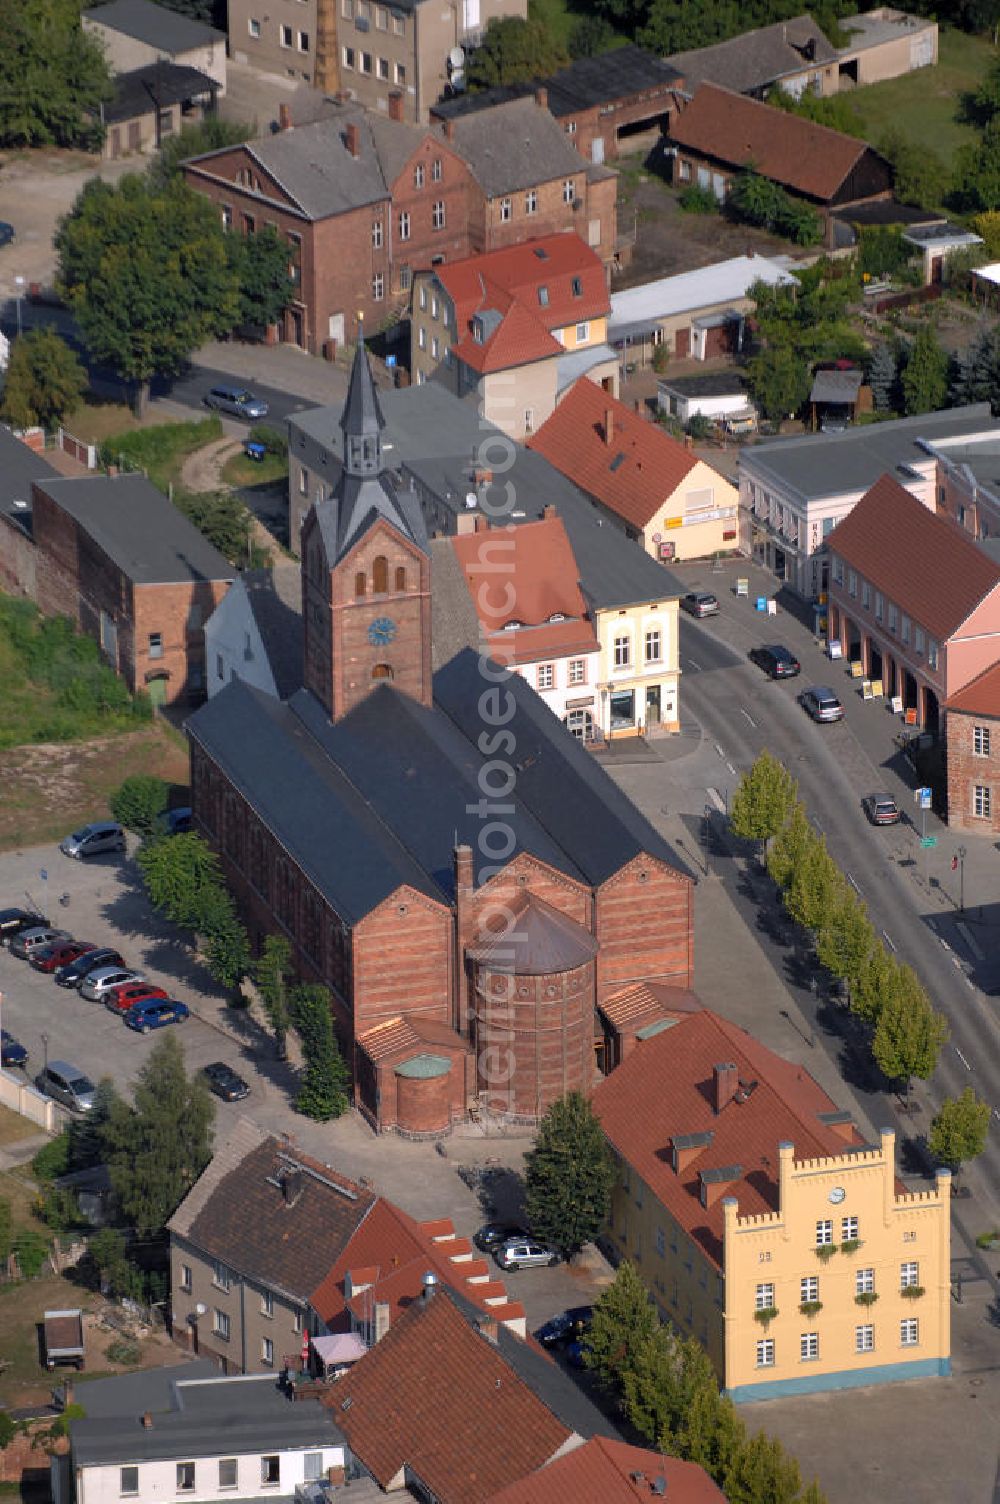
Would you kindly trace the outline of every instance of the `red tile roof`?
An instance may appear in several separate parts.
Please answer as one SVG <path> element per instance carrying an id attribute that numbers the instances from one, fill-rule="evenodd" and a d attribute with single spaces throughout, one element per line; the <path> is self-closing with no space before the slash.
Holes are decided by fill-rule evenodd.
<path id="1" fill-rule="evenodd" d="M 778 1209 L 778 1144 L 792 1141 L 798 1159 L 842 1155 L 847 1147 L 843 1134 L 820 1121 L 819 1114 L 838 1110 L 807 1070 L 782 1059 L 741 1029 L 706 1009 L 681 1018 L 670 1028 L 641 1043 L 594 1091 L 593 1107 L 611 1144 L 710 1259 L 721 1267 L 723 1215 L 721 1195 L 707 1208 L 701 1202 L 701 1171 L 739 1166 L 740 1175 L 725 1186 L 724 1194 L 737 1198 L 740 1215 L 772 1213 Z M 717 1114 L 713 1105 L 713 1067 L 723 1063 L 734 1063 L 746 1100 L 732 1100 Z M 677 1174 L 672 1167 L 673 1136 L 712 1133 L 711 1141 Z"/>
<path id="2" fill-rule="evenodd" d="M 871 149 L 868 143 L 711 83 L 700 84 L 691 102 L 675 116 L 670 131 L 672 143 L 736 168 L 752 165 L 758 173 L 796 192 L 823 202 L 832 199 L 863 155 Z"/>
<path id="3" fill-rule="evenodd" d="M 580 586 L 578 565 L 562 520 L 556 515 L 515 528 L 497 529 L 452 537 L 452 545 L 467 582 L 482 630 L 505 662 L 516 664 L 597 651 L 597 639 Z M 482 565 L 487 558 L 498 570 L 492 575 L 498 586 L 484 599 Z M 500 606 L 509 596 L 510 606 L 500 614 L 487 609 L 490 603 Z M 508 622 L 521 622 L 521 629 L 503 630 Z M 567 619 L 553 623 L 552 616 L 561 616 Z M 510 583 L 510 592 L 504 592 L 504 583 Z"/>
<path id="4" fill-rule="evenodd" d="M 1000 566 L 952 520 L 929 509 L 890 475 L 882 475 L 826 539 L 828 551 L 843 558 L 891 601 L 940 641 L 946 641 L 1000 581 Z"/>
<path id="5" fill-rule="evenodd" d="M 560 233 L 442 265 L 434 273 L 455 306 L 457 338 L 453 350 L 466 363 L 481 373 L 505 369 L 562 353 L 563 347 L 550 331 L 605 315 L 611 310 L 606 275 L 601 259 L 576 235 Z M 501 316 L 499 327 L 481 343 L 472 334 L 473 315 L 492 309 Z M 545 289 L 545 303 L 540 300 L 540 289 Z M 574 295 L 574 282 L 581 290 Z"/>
<path id="6" fill-rule="evenodd" d="M 450 1219 L 420 1224 L 394 1204 L 380 1197 L 311 1297 L 311 1303 L 328 1328 L 345 1331 L 350 1325 L 349 1310 L 359 1319 L 369 1319 L 374 1301 L 388 1303 L 392 1321 L 419 1297 L 424 1274 L 431 1269 L 443 1283 L 453 1286 L 475 1305 L 486 1311 L 487 1300 L 505 1297 L 504 1313 L 499 1320 L 523 1321 L 525 1313 L 521 1303 L 506 1300 L 507 1290 L 502 1283 L 482 1281 L 490 1268 L 472 1252 L 468 1239 L 457 1237 Z M 346 1294 L 346 1276 L 350 1273 L 353 1286 L 368 1285 L 350 1299 Z M 490 1314 L 497 1314 L 497 1307 L 489 1307 Z"/>
<path id="7" fill-rule="evenodd" d="M 606 997 L 598 1003 L 599 1011 L 617 1028 L 640 1023 L 645 1019 L 674 1017 L 700 1010 L 702 1005 L 696 994 L 688 990 L 639 981 Z"/>
<path id="8" fill-rule="evenodd" d="M 358 1036 L 357 1042 L 374 1062 L 389 1061 L 398 1057 L 397 1063 L 430 1045 L 453 1052 L 465 1054 L 469 1048 L 466 1040 L 447 1025 L 433 1019 L 424 1019 L 418 1013 L 404 1016 L 397 1016 L 374 1025 Z"/>
<path id="9" fill-rule="evenodd" d="M 481 1504 L 508 1484 L 545 1464 L 572 1435 L 483 1334 L 475 1330 L 443 1289 L 427 1301 L 419 1299 L 404 1312 L 378 1344 L 338 1382 L 320 1394 L 355 1454 L 385 1490 L 404 1468 L 412 1471 L 442 1504 Z"/>
<path id="10" fill-rule="evenodd" d="M 694 455 L 657 425 L 640 417 L 588 379 L 578 379 L 535 435 L 527 441 L 529 447 L 539 452 L 568 478 L 636 528 L 644 528 L 699 462 Z M 605 437 L 608 412 L 613 425 L 610 440 Z"/>
<path id="11" fill-rule="evenodd" d="M 504 1489 L 490 1500 L 490 1504 L 633 1504 L 637 1500 L 652 1501 L 662 1496 L 669 1504 L 726 1504 L 725 1497 L 705 1471 L 696 1464 L 599 1436 Z M 657 1478 L 665 1479 L 666 1493 L 654 1493 Z"/>
<path id="12" fill-rule="evenodd" d="M 996 663 L 982 672 L 949 698 L 945 708 L 950 711 L 1000 718 L 1000 663 Z"/>

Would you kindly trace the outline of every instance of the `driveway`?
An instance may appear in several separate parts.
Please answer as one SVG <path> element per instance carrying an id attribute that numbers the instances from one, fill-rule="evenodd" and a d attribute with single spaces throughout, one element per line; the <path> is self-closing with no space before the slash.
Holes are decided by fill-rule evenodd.
<path id="1" fill-rule="evenodd" d="M 113 183 L 128 172 L 145 170 L 146 158 L 107 163 L 83 153 L 37 150 L 4 153 L 0 169 L 0 219 L 13 223 L 17 238 L 13 244 L 0 250 L 0 298 L 16 297 L 18 275 L 25 281 L 51 285 L 55 273 L 56 259 L 52 244 L 60 219 L 70 211 L 85 183 L 96 176 Z"/>

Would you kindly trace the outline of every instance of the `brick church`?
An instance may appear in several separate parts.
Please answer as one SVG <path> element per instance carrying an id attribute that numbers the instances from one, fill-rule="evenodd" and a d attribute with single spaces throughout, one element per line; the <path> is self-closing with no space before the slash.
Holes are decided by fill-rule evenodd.
<path id="1" fill-rule="evenodd" d="M 301 977 L 329 987 L 339 1042 L 352 1068 L 356 1106 L 374 1126 L 416 1136 L 441 1133 L 469 1114 L 501 1113 L 530 1123 L 568 1089 L 588 1089 L 635 1041 L 660 1027 L 693 981 L 692 878 L 662 838 L 524 680 L 466 650 L 431 675 L 431 555 L 418 497 L 395 480 L 382 449 L 383 419 L 364 348 L 358 345 L 343 415 L 344 466 L 334 493 L 311 510 L 301 534 L 305 687 L 284 703 L 234 679 L 188 720 L 196 826 L 217 850 L 254 942 L 275 931 L 290 938 Z"/>

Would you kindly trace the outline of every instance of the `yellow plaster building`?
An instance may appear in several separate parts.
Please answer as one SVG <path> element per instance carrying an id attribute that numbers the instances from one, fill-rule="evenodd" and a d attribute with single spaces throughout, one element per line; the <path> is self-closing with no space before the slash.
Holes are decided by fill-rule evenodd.
<path id="1" fill-rule="evenodd" d="M 771 1053 L 744 1031 L 710 1012 L 681 1003 L 642 1034 L 622 1063 L 594 1092 L 593 1103 L 619 1167 L 609 1235 L 618 1253 L 635 1261 L 662 1317 L 706 1347 L 726 1392 L 738 1402 L 950 1373 L 950 1174 L 939 1170 L 934 1188 L 909 1192 L 895 1176 L 893 1131 L 882 1130 L 878 1145 L 864 1144 L 847 1113 L 840 1112 L 807 1072 Z"/>
<path id="2" fill-rule="evenodd" d="M 598 722 L 607 738 L 679 730 L 679 598 L 675 595 L 657 600 L 641 600 L 628 605 L 595 606 L 593 612 L 599 647 L 598 668 Z"/>

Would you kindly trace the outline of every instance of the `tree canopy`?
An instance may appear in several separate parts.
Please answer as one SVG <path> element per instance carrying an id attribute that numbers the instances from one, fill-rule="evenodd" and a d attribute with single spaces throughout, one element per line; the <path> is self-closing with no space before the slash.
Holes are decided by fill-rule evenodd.
<path id="1" fill-rule="evenodd" d="M 227 251 L 239 288 L 239 324 L 258 330 L 277 323 L 286 306 L 292 301 L 295 291 L 289 268 L 291 250 L 273 226 L 266 226 L 255 233 L 246 235 L 231 231 L 226 238 Z"/>
<path id="2" fill-rule="evenodd" d="M 985 1148 L 991 1119 L 991 1108 L 989 1102 L 979 1099 L 971 1087 L 966 1087 L 958 1098 L 945 1100 L 932 1121 L 928 1136 L 928 1147 L 936 1159 L 944 1165 L 956 1169 L 964 1162 L 981 1154 Z"/>
<path id="3" fill-rule="evenodd" d="M 595 1239 L 607 1223 L 615 1171 L 600 1124 L 586 1098 L 580 1092 L 572 1092 L 552 1103 L 540 1122 L 535 1143 L 526 1157 L 526 1210 L 533 1233 L 569 1257 L 578 1253 L 584 1244 Z"/>
<path id="4" fill-rule="evenodd" d="M 789 819 L 796 801 L 797 786 L 792 776 L 780 761 L 766 749 L 757 758 L 751 768 L 744 773 L 733 796 L 730 812 L 730 824 L 734 834 L 743 839 L 768 842 L 779 833 Z"/>
<path id="5" fill-rule="evenodd" d="M 126 175 L 115 186 L 94 178 L 85 187 L 56 235 L 60 289 L 75 312 L 88 352 L 128 381 L 143 386 L 156 374 L 173 374 L 182 369 L 192 352 L 208 338 L 231 329 L 239 319 L 238 280 L 230 264 L 216 207 L 177 180 L 160 187 L 137 175 Z"/>
<path id="6" fill-rule="evenodd" d="M 481 46 L 472 53 L 467 67 L 470 88 L 479 89 L 530 81 L 551 75 L 567 65 L 570 60 L 568 54 L 546 25 L 538 19 L 512 16 L 491 20 L 487 27 Z"/>
<path id="7" fill-rule="evenodd" d="M 217 116 L 208 116 L 200 121 L 184 125 L 180 131 L 165 138 L 147 171 L 148 179 L 162 186 L 180 174 L 181 165 L 185 160 L 209 151 L 246 141 L 254 132 L 246 123 L 224 120 Z"/>
<path id="8" fill-rule="evenodd" d="M 40 328 L 29 331 L 14 341 L 4 383 L 0 416 L 17 428 L 27 428 L 38 425 L 48 430 L 54 429 L 79 406 L 87 389 L 87 376 L 76 354 L 53 329 Z"/>
<path id="9" fill-rule="evenodd" d="M 949 357 L 938 341 L 932 325 L 923 324 L 911 346 L 901 378 L 905 410 L 908 415 L 937 411 L 947 406 L 949 394 Z"/>
<path id="10" fill-rule="evenodd" d="M 0 140 L 4 147 L 58 146 L 96 150 L 104 137 L 99 118 L 100 105 L 112 98 L 114 89 L 101 47 L 80 26 L 80 0 L 0 0 Z"/>

